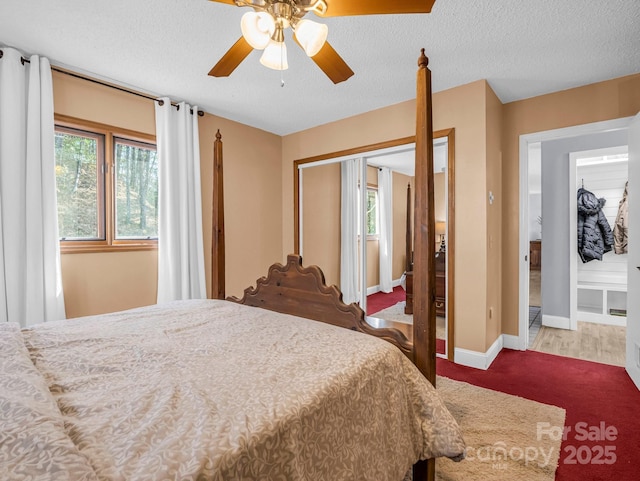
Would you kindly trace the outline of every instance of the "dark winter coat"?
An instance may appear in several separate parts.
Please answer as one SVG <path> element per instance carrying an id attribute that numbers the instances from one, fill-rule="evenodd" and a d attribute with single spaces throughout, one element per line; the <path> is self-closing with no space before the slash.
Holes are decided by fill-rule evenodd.
<path id="1" fill-rule="evenodd" d="M 585 263 L 595 259 L 601 260 L 604 253 L 611 251 L 614 241 L 612 232 L 609 224 L 602 210 L 606 200 L 603 198 L 599 199 L 592 193 L 583 188 L 579 188 L 577 196 L 578 220 L 578 251 L 583 262 Z"/>

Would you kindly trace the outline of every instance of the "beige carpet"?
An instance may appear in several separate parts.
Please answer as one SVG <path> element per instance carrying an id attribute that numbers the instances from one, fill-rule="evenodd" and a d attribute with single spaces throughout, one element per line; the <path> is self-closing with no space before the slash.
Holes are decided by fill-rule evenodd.
<path id="1" fill-rule="evenodd" d="M 560 453 L 560 438 L 556 441 L 544 434 L 538 437 L 538 423 L 544 423 L 547 428 L 564 426 L 565 410 L 559 407 L 543 404 L 438 376 L 436 386 L 446 405 L 461 427 L 467 446 L 467 458 L 459 463 L 440 457 L 436 462 L 436 479 L 443 481 L 502 481 L 506 480 L 525 481 L 553 481 Z"/>
<path id="2" fill-rule="evenodd" d="M 390 307 L 370 315 L 373 317 L 390 321 L 408 324 L 413 324 L 413 316 L 404 314 L 404 310 L 406 302 L 402 301 Z M 436 317 L 436 338 L 445 339 L 445 318 L 441 317 Z"/>

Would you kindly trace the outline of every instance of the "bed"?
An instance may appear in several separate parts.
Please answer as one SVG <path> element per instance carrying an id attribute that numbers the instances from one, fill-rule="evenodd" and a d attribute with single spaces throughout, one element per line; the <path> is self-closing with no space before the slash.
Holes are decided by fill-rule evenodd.
<path id="1" fill-rule="evenodd" d="M 433 228 L 433 213 L 427 195 L 428 178 L 416 196 L 416 239 L 414 259 L 414 343 L 397 330 L 371 328 L 360 306 L 344 304 L 338 288 L 326 285 L 319 267 L 303 267 L 299 256 L 290 255 L 285 265 L 275 264 L 240 298 L 224 298 L 224 209 L 222 203 L 222 146 L 219 132 L 216 137 L 214 183 L 218 187 L 213 212 L 213 299 L 176 302 L 103 315 L 41 324 L 27 329 L 8 323 L 0 326 L 0 479 L 31 480 L 258 480 L 402 480 L 412 467 L 414 480 L 434 479 L 434 457 L 445 456 L 458 460 L 464 456 L 464 443 L 459 427 L 435 392 L 435 312 L 429 299 L 432 256 L 422 255 L 433 250 L 433 235 L 423 240 L 419 231 Z M 425 123 L 426 151 L 417 146 L 416 185 L 429 162 L 430 82 L 423 50 L 418 75 L 418 132 Z"/>

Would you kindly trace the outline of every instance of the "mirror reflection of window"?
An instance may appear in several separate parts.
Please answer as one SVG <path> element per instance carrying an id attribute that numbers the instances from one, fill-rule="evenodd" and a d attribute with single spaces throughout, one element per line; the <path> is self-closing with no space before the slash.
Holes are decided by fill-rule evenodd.
<path id="1" fill-rule="evenodd" d="M 367 236 L 372 237 L 379 235 L 379 221 L 378 198 L 378 191 L 376 187 L 367 186 L 367 202 L 365 216 L 366 214 Z M 360 193 L 358 189 L 358 210 L 360 213 Z M 360 223 L 358 223 L 358 235 L 360 235 Z"/>

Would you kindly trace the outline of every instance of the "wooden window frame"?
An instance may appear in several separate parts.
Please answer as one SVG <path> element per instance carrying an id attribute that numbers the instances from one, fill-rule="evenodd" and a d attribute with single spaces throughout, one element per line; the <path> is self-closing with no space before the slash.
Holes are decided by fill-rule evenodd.
<path id="1" fill-rule="evenodd" d="M 99 200 L 99 220 L 102 225 L 99 229 L 102 239 L 90 240 L 60 240 L 60 250 L 62 254 L 74 253 L 113 252 L 134 251 L 157 250 L 157 239 L 115 239 L 115 187 L 114 183 L 115 169 L 115 145 L 116 139 L 141 143 L 156 146 L 156 137 L 152 135 L 63 115 L 55 114 L 54 118 L 55 128 L 79 130 L 88 134 L 100 136 L 104 139 L 103 154 L 99 152 L 98 156 L 105 155 L 102 160 L 104 168 L 99 170 L 99 174 L 103 179 L 98 181 L 98 189 L 103 189 L 103 194 Z"/>

